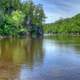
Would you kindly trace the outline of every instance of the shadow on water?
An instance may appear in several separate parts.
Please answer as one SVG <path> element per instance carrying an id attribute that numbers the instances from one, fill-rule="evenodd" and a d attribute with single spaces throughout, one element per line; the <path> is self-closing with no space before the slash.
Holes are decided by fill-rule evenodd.
<path id="1" fill-rule="evenodd" d="M 43 59 L 44 57 L 42 45 L 43 45 L 43 40 L 41 39 L 33 39 L 33 40 L 29 38 L 25 39 L 16 39 L 18 40 L 14 39 L 9 39 L 1 40 L 0 43 L 0 79 L 2 80 L 6 80 L 11 79 L 9 80 L 14 80 L 15 77 L 16 79 L 17 74 L 19 77 L 19 73 L 21 69 L 25 69 L 26 68 L 30 70 L 31 70 L 35 67 L 39 66 L 43 63 Z"/>

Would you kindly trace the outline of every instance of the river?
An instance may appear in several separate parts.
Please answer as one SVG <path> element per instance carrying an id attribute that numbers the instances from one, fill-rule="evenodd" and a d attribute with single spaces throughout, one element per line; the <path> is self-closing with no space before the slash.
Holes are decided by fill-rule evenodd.
<path id="1" fill-rule="evenodd" d="M 43 38 L 45 39 L 32 39 L 28 38 L 22 39 L 8 39 L 0 40 L 0 80 L 80 80 L 80 37 L 76 36 L 72 37 L 73 36 L 51 36 L 47 37 L 47 36 Z"/>

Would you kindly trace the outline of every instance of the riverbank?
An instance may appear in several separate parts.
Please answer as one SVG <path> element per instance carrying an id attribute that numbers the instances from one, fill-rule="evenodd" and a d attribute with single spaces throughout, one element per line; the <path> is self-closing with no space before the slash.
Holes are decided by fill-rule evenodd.
<path id="1" fill-rule="evenodd" d="M 58 34 L 54 33 L 56 34 L 50 33 L 45 33 L 44 36 L 66 36 L 64 35 L 69 36 L 80 36 L 80 34 L 79 33 L 75 34 L 71 33 L 72 34 L 66 33 L 56 33 Z"/>
<path id="2" fill-rule="evenodd" d="M 45 33 L 44 32 L 43 37 L 50 36 L 80 36 L 80 34 L 76 33 L 78 34 L 74 34 L 64 33 L 59 33 L 55 34 L 49 33 Z M 4 36 L 0 35 L 0 41 L 2 39 L 15 38 L 23 38 L 30 37 L 28 34 L 27 35 L 19 36 Z M 34 36 L 31 38 L 36 38 L 36 36 Z M 38 36 L 38 38 L 39 38 L 39 37 Z"/>
<path id="3" fill-rule="evenodd" d="M 21 38 L 25 38 L 27 36 L 13 36 L 15 37 L 11 36 L 0 36 L 0 40 L 5 39 L 10 39 Z"/>

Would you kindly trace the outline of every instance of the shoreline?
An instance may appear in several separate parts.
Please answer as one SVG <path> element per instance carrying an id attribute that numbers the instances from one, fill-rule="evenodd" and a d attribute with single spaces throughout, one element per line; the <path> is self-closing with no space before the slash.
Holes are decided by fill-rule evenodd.
<path id="1" fill-rule="evenodd" d="M 44 32 L 43 37 L 52 36 L 75 36 L 73 37 L 78 36 L 80 37 L 80 34 L 66 34 L 68 33 L 62 34 L 57 33 L 59 34 L 53 34 L 47 33 L 49 34 L 45 33 Z M 30 37 L 28 35 L 24 36 L 18 36 L 20 37 L 13 36 L 15 37 L 9 36 L 1 36 L 0 34 L 0 40 L 5 39 L 10 39 L 14 38 L 12 39 L 17 38 L 23 38 Z"/>
<path id="2" fill-rule="evenodd" d="M 80 34 L 75 34 L 63 33 L 55 33 L 57 34 L 51 33 L 45 33 L 44 36 L 66 36 L 64 35 L 69 36 L 80 36 Z"/>

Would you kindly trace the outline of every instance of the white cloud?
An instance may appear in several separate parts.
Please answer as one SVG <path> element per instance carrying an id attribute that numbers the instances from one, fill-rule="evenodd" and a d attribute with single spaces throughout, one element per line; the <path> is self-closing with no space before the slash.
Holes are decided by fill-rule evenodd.
<path id="1" fill-rule="evenodd" d="M 74 15 L 78 13 L 80 13 L 80 0 L 34 0 L 37 2 L 43 4 L 43 5 L 45 12 L 45 13 L 48 18 L 47 17 L 46 22 L 53 22 L 59 19 L 60 19 L 60 17 L 64 18 L 73 16 Z"/>

